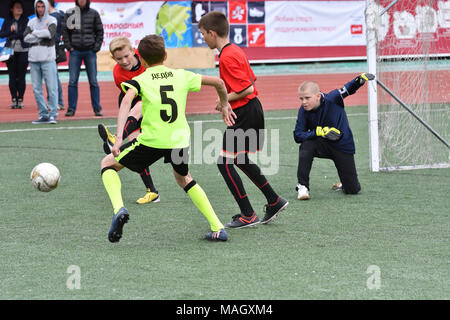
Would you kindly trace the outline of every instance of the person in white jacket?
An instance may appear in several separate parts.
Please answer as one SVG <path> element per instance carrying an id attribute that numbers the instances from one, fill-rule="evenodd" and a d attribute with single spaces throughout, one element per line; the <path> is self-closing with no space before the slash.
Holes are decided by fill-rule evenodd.
<path id="1" fill-rule="evenodd" d="M 48 13 L 48 4 L 47 0 L 35 0 L 34 6 L 36 17 L 30 20 L 24 33 L 24 41 L 30 44 L 28 59 L 30 64 L 30 72 L 33 90 L 39 113 L 39 118 L 31 123 L 35 124 L 56 123 L 56 119 L 58 115 L 57 106 L 58 92 L 57 86 L 56 69 L 55 36 L 57 25 L 57 20 Z M 42 80 L 44 80 L 48 89 L 48 109 L 43 95 Z"/>

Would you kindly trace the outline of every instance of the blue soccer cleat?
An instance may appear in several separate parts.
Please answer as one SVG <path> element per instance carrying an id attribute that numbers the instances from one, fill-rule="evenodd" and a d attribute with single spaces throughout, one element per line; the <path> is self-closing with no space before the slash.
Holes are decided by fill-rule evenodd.
<path id="1" fill-rule="evenodd" d="M 120 238 L 122 237 L 122 233 L 124 224 L 128 222 L 129 218 L 129 214 L 126 208 L 122 206 L 119 210 L 113 217 L 111 227 L 108 234 L 108 238 L 110 242 L 119 242 Z"/>
<path id="2" fill-rule="evenodd" d="M 205 235 L 204 239 L 212 241 L 226 241 L 228 240 L 228 236 L 226 231 L 224 230 L 226 229 L 220 229 L 219 231 L 213 232 L 215 231 L 210 231 Z"/>

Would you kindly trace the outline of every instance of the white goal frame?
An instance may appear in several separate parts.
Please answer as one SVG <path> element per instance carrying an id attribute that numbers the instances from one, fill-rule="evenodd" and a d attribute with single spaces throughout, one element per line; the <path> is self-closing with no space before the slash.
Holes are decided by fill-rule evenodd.
<path id="1" fill-rule="evenodd" d="M 377 80 L 368 82 L 368 121 L 369 133 L 370 155 L 370 170 L 373 172 L 397 170 L 406 170 L 432 168 L 450 168 L 450 163 L 438 163 L 427 165 L 400 166 L 386 167 L 380 167 L 380 163 L 378 119 L 378 89 L 377 84 L 396 100 L 403 107 L 407 110 L 437 138 L 449 148 L 449 143 L 443 138 L 418 116 L 382 83 Z M 377 76 L 377 24 L 380 17 L 400 0 L 392 0 L 386 8 L 382 12 L 378 12 L 377 6 L 375 4 L 374 0 L 366 0 L 366 8 L 365 12 L 366 22 L 367 63 L 368 65 L 368 72 Z"/>

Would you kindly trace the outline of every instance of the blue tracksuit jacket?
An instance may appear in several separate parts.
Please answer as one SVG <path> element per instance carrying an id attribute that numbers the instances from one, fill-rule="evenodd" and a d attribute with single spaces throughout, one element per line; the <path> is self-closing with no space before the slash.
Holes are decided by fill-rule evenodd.
<path id="1" fill-rule="evenodd" d="M 319 138 L 316 135 L 316 126 L 327 127 L 333 127 L 341 131 L 342 137 L 337 141 L 328 141 L 332 146 L 345 153 L 351 154 L 355 154 L 355 148 L 352 131 L 350 129 L 346 113 L 344 109 L 344 98 L 355 93 L 362 85 L 359 81 L 359 76 L 346 84 L 343 88 L 333 90 L 327 94 L 323 93 L 320 102 L 320 106 L 310 111 L 305 111 L 303 107 L 299 108 L 294 134 L 294 142 L 301 143 L 306 140 Z"/>

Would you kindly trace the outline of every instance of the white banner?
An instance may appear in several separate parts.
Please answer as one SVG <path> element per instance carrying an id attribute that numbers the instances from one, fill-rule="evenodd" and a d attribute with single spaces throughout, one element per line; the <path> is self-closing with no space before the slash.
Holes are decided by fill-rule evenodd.
<path id="1" fill-rule="evenodd" d="M 364 17 L 365 1 L 265 1 L 266 11 L 266 47 L 339 46 L 362 46 L 366 45 L 365 38 L 365 21 Z"/>
<path id="2" fill-rule="evenodd" d="M 357 0 L 327 1 L 323 0 L 283 1 L 254 1 L 240 0 L 218 1 L 134 1 L 103 2 L 99 0 L 91 3 L 91 7 L 99 12 L 104 26 L 104 39 L 101 51 L 108 51 L 110 41 L 116 36 L 127 36 L 136 48 L 141 38 L 149 34 L 160 34 L 164 37 L 167 48 L 200 47 L 206 45 L 198 29 L 198 20 L 206 13 L 212 11 L 222 11 L 227 15 L 230 25 L 230 41 L 244 49 L 253 48 L 258 50 L 249 50 L 247 54 L 251 60 L 278 59 L 306 59 L 344 57 L 365 57 L 365 22 L 364 13 L 366 0 Z M 73 1 L 59 0 L 56 7 L 64 11 L 75 6 Z M 307 50 L 303 47 L 320 47 L 315 50 Z M 280 48 L 275 53 L 272 48 Z"/>
<path id="3" fill-rule="evenodd" d="M 105 51 L 109 51 L 109 43 L 114 37 L 123 36 L 129 38 L 133 46 L 137 47 L 140 40 L 146 35 L 155 33 L 157 13 L 164 1 L 139 1 L 137 2 L 113 3 L 91 2 L 90 7 L 98 11 L 101 17 L 104 28 L 104 40 L 101 50 Z M 65 2 L 59 2 L 57 8 L 64 11 L 74 7 L 74 2 L 69 3 Z"/>

